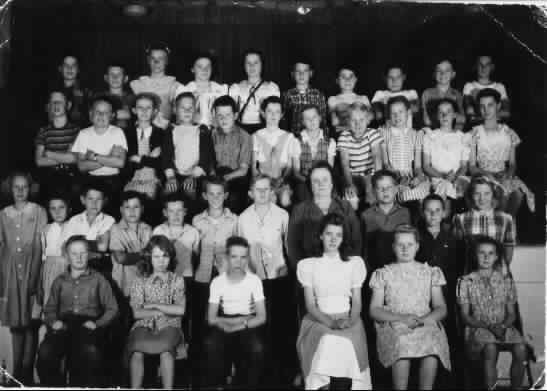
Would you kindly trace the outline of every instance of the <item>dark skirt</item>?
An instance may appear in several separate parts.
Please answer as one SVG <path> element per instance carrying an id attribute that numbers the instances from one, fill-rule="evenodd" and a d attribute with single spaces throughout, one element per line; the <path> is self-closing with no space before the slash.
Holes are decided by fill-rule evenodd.
<path id="1" fill-rule="evenodd" d="M 133 352 L 139 352 L 151 355 L 157 355 L 166 352 L 171 352 L 176 358 L 177 348 L 183 341 L 183 335 L 181 330 L 173 327 L 166 327 L 158 331 L 154 331 L 145 327 L 137 327 L 130 332 L 126 350 L 128 360 Z"/>

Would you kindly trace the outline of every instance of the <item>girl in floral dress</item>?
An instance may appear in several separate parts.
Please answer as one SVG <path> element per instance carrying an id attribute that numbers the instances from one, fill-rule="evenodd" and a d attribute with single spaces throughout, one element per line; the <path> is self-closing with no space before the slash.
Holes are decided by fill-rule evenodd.
<path id="1" fill-rule="evenodd" d="M 131 290 L 130 301 L 136 321 L 129 335 L 127 351 L 130 361 L 131 388 L 142 388 L 142 383 L 144 372 L 144 354 L 160 355 L 160 363 L 162 383 L 162 387 L 166 389 L 172 389 L 174 376 L 174 359 L 184 354 L 183 337 L 181 327 L 181 318 L 184 314 L 186 301 L 184 280 L 182 276 L 175 275 L 173 271 L 176 263 L 175 247 L 167 237 L 159 235 L 151 238 L 149 243 L 143 252 L 144 256 L 142 262 L 139 266 L 143 277 L 136 279 Z"/>
<path id="2" fill-rule="evenodd" d="M 383 367 L 391 367 L 393 388 L 407 390 L 411 359 L 420 358 L 419 389 L 432 389 L 435 379 L 439 361 L 447 370 L 451 370 L 447 338 L 440 321 L 446 316 L 446 306 L 441 287 L 447 283 L 440 268 L 417 262 L 415 258 L 419 245 L 418 231 L 413 227 L 408 225 L 401 225 L 394 232 L 394 249 L 397 261 L 373 272 L 369 285 L 373 291 L 370 307 L 370 316 L 376 321 L 378 357 Z"/>
<path id="3" fill-rule="evenodd" d="M 525 368 L 524 363 L 526 359 L 526 348 L 523 338 L 514 326 L 517 317 L 516 312 L 517 294 L 515 284 L 510 274 L 503 274 L 501 269 L 503 251 L 500 243 L 489 237 L 484 236 L 477 239 L 474 253 L 476 260 L 475 268 L 471 273 L 460 278 L 457 290 L 457 298 L 460 306 L 462 319 L 465 325 L 465 338 L 468 355 L 472 360 L 482 360 L 484 375 L 484 386 L 488 389 L 493 389 L 497 379 L 497 359 L 500 346 L 510 345 L 513 356 L 511 371 L 511 389 L 518 389 L 522 387 Z"/>
<path id="4" fill-rule="evenodd" d="M 508 213 L 515 217 L 525 195 L 529 207 L 532 213 L 535 209 L 535 200 L 534 195 L 524 183 L 515 175 L 516 169 L 516 148 L 521 142 L 520 137 L 504 123 L 499 123 L 499 112 L 501 108 L 501 96 L 497 90 L 487 88 L 480 91 L 477 97 L 484 122 L 471 130 L 472 139 L 469 165 L 471 174 L 478 175 L 485 175 L 497 182 L 503 193 L 501 208 Z"/>

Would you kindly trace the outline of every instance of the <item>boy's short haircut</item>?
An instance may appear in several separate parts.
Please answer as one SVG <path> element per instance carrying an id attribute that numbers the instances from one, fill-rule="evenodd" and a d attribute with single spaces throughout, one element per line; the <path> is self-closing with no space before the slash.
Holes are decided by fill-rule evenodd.
<path id="1" fill-rule="evenodd" d="M 244 238 L 240 236 L 230 236 L 226 241 L 226 254 L 230 254 L 230 251 L 231 247 L 237 247 L 235 246 L 247 248 L 248 251 L 250 249 L 249 242 Z"/>
<path id="2" fill-rule="evenodd" d="M 361 102 L 355 102 L 351 104 L 350 104 L 348 108 L 348 114 L 350 114 L 355 111 L 358 111 L 366 113 L 371 114 L 373 113 L 371 107 Z"/>
<path id="3" fill-rule="evenodd" d="M 296 57 L 292 63 L 293 65 L 292 67 L 294 72 L 294 70 L 296 66 L 296 64 L 303 64 L 308 66 L 311 72 L 312 70 L 313 72 L 314 67 L 312 62 L 310 58 L 306 57 Z"/>
<path id="4" fill-rule="evenodd" d="M 124 75 L 127 75 L 127 67 L 122 61 L 116 60 L 112 60 L 106 64 L 106 72 L 108 72 L 110 68 L 119 68 L 123 70 Z"/>
<path id="5" fill-rule="evenodd" d="M 259 174 L 251 178 L 249 189 L 252 189 L 258 181 L 264 180 L 268 180 L 271 188 L 272 186 L 272 178 L 269 176 L 265 174 Z"/>
<path id="6" fill-rule="evenodd" d="M 121 194 L 120 199 L 120 204 L 121 206 L 126 202 L 132 199 L 138 199 L 142 207 L 144 200 L 142 194 L 138 192 L 134 191 L 125 191 Z"/>
<path id="7" fill-rule="evenodd" d="M 79 66 L 80 62 L 80 56 L 75 53 L 76 52 L 67 51 L 61 56 L 61 60 L 59 64 L 61 66 L 62 66 L 65 60 L 69 57 L 73 58 L 75 59 L 78 66 Z"/>
<path id="8" fill-rule="evenodd" d="M 422 210 L 425 210 L 426 204 L 431 201 L 437 201 L 441 203 L 443 210 L 445 209 L 445 202 L 442 197 L 437 194 L 430 194 L 426 196 L 422 202 Z"/>
<path id="9" fill-rule="evenodd" d="M 282 113 L 283 111 L 283 107 L 282 102 L 280 97 L 273 95 L 268 97 L 263 100 L 260 106 L 260 109 L 264 112 L 265 112 L 268 105 L 271 104 L 279 104 L 281 107 Z"/>
<path id="10" fill-rule="evenodd" d="M 404 96 L 402 95 L 398 95 L 393 97 L 392 97 L 388 100 L 387 104 L 388 110 L 391 110 L 391 106 L 395 104 L 399 103 L 403 104 L 406 108 L 407 110 L 411 108 L 409 100 Z"/>
<path id="11" fill-rule="evenodd" d="M 491 245 L 495 248 L 497 259 L 493 265 L 493 269 L 499 270 L 502 266 L 505 261 L 505 252 L 503 244 L 495 239 L 489 236 L 485 235 L 477 235 L 473 237 L 472 244 L 472 248 L 471 267 L 471 271 L 477 270 L 479 266 L 478 259 L 477 255 L 479 247 L 486 244 Z"/>
<path id="12" fill-rule="evenodd" d="M 168 57 L 170 54 L 170 50 L 168 46 L 162 43 L 158 42 L 157 42 L 148 46 L 145 50 L 146 57 L 147 56 L 149 56 L 153 50 L 154 51 L 158 50 L 160 51 L 164 51 L 167 55 Z"/>
<path id="13" fill-rule="evenodd" d="M 383 169 L 374 173 L 371 179 L 372 186 L 375 188 L 377 187 L 377 182 L 381 179 L 385 177 L 391 177 L 395 185 L 398 185 L 399 181 L 397 175 L 392 171 L 384 169 Z"/>
<path id="14" fill-rule="evenodd" d="M 188 209 L 189 205 L 189 201 L 187 197 L 182 193 L 172 193 L 163 197 L 162 202 L 163 208 L 167 208 L 168 203 L 182 202 L 184 209 Z"/>
<path id="15" fill-rule="evenodd" d="M 59 191 L 54 191 L 47 195 L 46 201 L 48 206 L 50 202 L 54 200 L 60 200 L 64 202 L 68 210 L 70 206 L 69 196 L 65 193 Z"/>
<path id="16" fill-rule="evenodd" d="M 343 70 L 347 70 L 351 72 L 356 76 L 356 67 L 354 64 L 348 63 L 342 63 L 336 68 L 338 69 L 337 76 L 339 76 L 340 72 Z"/>
<path id="17" fill-rule="evenodd" d="M 458 106 L 455 100 L 450 98 L 440 98 L 436 103 L 436 112 L 438 112 L 439 107 L 443 104 L 447 104 L 451 105 L 455 113 L 458 113 L 459 111 Z"/>
<path id="18" fill-rule="evenodd" d="M 252 54 L 257 55 L 260 59 L 263 64 L 264 56 L 262 52 L 262 51 L 259 50 L 254 48 L 249 48 L 251 49 L 248 49 L 244 52 L 242 57 L 244 61 L 247 57 L 247 56 Z"/>
<path id="19" fill-rule="evenodd" d="M 231 107 L 233 113 L 237 113 L 237 105 L 235 101 L 231 96 L 227 95 L 222 95 L 224 96 L 221 96 L 216 99 L 215 100 L 213 104 L 213 110 L 217 110 L 218 107 Z"/>
<path id="20" fill-rule="evenodd" d="M 406 75 L 405 67 L 403 64 L 399 63 L 391 63 L 393 64 L 389 64 L 385 69 L 385 73 L 384 76 L 387 77 L 389 73 L 392 69 L 399 69 L 401 72 L 401 74 Z"/>
<path id="21" fill-rule="evenodd" d="M 214 68 L 215 64 L 215 60 L 213 56 L 210 54 L 206 52 L 199 52 L 195 57 L 193 62 L 192 65 L 194 66 L 197 61 L 201 59 L 207 59 L 211 63 L 211 67 Z"/>
<path id="22" fill-rule="evenodd" d="M 101 193 L 103 197 L 103 198 L 107 198 L 107 193 L 106 189 L 103 185 L 96 181 L 91 180 L 84 184 L 81 190 L 80 195 L 85 198 L 87 195 L 89 191 L 93 190 Z"/>
<path id="23" fill-rule="evenodd" d="M 479 102 L 483 98 L 487 97 L 491 97 L 495 100 L 496 104 L 501 102 L 501 94 L 496 90 L 492 88 L 484 88 L 478 92 L 476 101 Z"/>
<path id="24" fill-rule="evenodd" d="M 66 92 L 59 88 L 54 88 L 56 89 L 51 89 L 48 91 L 47 98 L 47 102 L 49 103 L 51 99 L 53 94 L 59 94 L 63 95 L 64 98 L 66 103 L 70 102 L 70 100 Z"/>
<path id="25" fill-rule="evenodd" d="M 302 107 L 301 112 L 302 118 L 305 111 L 314 109 L 320 116 L 320 109 L 319 109 L 318 105 L 314 104 L 306 104 Z"/>
<path id="26" fill-rule="evenodd" d="M 148 92 L 141 92 L 134 97 L 132 103 L 133 103 L 132 107 L 135 108 L 139 100 L 146 99 L 151 101 L 154 109 L 159 109 L 161 101 L 158 95 L 154 93 Z"/>
<path id="27" fill-rule="evenodd" d="M 223 177 L 217 176 L 209 176 L 205 179 L 203 188 L 206 192 L 207 190 L 209 185 L 215 185 L 220 186 L 222 187 L 224 192 L 228 191 L 227 190 L 228 185 L 226 181 Z"/>
<path id="28" fill-rule="evenodd" d="M 103 102 L 109 104 L 113 112 L 115 112 L 118 108 L 116 103 L 115 102 L 109 95 L 105 94 L 97 94 L 93 96 L 92 96 L 90 101 L 89 104 L 89 110 L 94 110 L 96 105 L 101 102 Z"/>
<path id="29" fill-rule="evenodd" d="M 400 224 L 395 227 L 395 228 L 393 236 L 394 240 L 398 234 L 413 234 L 415 238 L 418 243 L 420 242 L 420 236 L 419 232 L 417 228 L 410 224 Z"/>
<path id="30" fill-rule="evenodd" d="M 88 250 L 89 250 L 89 243 L 85 236 L 86 235 L 73 235 L 68 238 L 63 247 L 65 252 L 66 253 L 67 253 L 69 248 L 72 244 L 77 242 L 81 242 L 85 244 Z"/>
<path id="31" fill-rule="evenodd" d="M 188 98 L 191 99 L 194 105 L 196 104 L 196 98 L 192 92 L 186 91 L 188 92 L 183 92 L 177 95 L 175 99 L 175 107 L 177 107 L 182 99 Z"/>

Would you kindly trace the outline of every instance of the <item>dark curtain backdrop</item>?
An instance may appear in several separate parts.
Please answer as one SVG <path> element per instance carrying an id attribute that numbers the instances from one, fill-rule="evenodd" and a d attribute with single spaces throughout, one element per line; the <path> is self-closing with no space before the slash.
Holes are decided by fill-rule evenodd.
<path id="1" fill-rule="evenodd" d="M 526 216 L 527 221 L 534 221 L 525 236 L 539 242 L 544 242 L 544 186 L 546 110 L 546 66 L 532 56 L 476 6 L 411 4 L 380 4 L 365 6 L 316 9 L 306 16 L 300 16 L 293 12 L 235 7 L 159 7 L 144 19 L 133 19 L 123 16 L 118 8 L 84 0 L 70 2 L 17 0 L 13 10 L 11 67 L 9 76 L 7 122 L 2 155 L 2 174 L 15 167 L 32 167 L 33 139 L 39 125 L 45 119 L 43 115 L 47 84 L 56 73 L 56 68 L 63 54 L 69 50 L 80 56 L 83 83 L 92 88 L 100 88 L 105 66 L 109 60 L 122 60 L 126 65 L 131 79 L 146 72 L 144 49 L 150 42 L 163 41 L 173 50 L 168 71 L 185 84 L 191 79 L 190 67 L 196 54 L 204 51 L 213 54 L 217 59 L 215 80 L 230 83 L 243 78 L 242 53 L 250 47 L 261 49 L 265 55 L 266 77 L 277 82 L 283 91 L 290 87 L 290 65 L 299 54 L 310 58 L 315 66 L 314 84 L 329 95 L 336 93 L 335 79 L 337 67 L 342 63 L 353 64 L 359 76 L 357 91 L 372 97 L 374 91 L 384 87 L 383 74 L 387 65 L 398 62 L 405 65 L 408 76 L 406 86 L 420 92 L 433 85 L 432 73 L 435 62 L 445 57 L 452 59 L 457 71 L 454 87 L 462 89 L 464 82 L 474 78 L 473 61 L 479 53 L 494 53 L 497 65 L 495 77 L 506 84 L 513 106 L 513 126 L 523 140 L 518 157 L 520 176 L 532 187 L 538 198 L 538 211 L 534 217 Z M 547 57 L 546 32 L 535 20 L 530 8 L 522 6 L 495 6 L 485 8 L 540 56 Z"/>

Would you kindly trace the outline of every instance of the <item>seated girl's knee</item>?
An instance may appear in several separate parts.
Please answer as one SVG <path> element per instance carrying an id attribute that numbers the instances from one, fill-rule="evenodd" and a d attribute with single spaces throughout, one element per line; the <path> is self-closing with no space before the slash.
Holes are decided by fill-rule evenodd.
<path id="1" fill-rule="evenodd" d="M 527 359 L 527 353 L 525 344 L 520 343 L 522 344 L 515 344 L 512 349 L 513 357 L 515 360 L 524 361 Z"/>
<path id="2" fill-rule="evenodd" d="M 486 344 L 483 349 L 483 355 L 485 358 L 486 359 L 493 359 L 497 358 L 498 350 L 496 345 L 491 343 L 487 344 Z"/>
<path id="3" fill-rule="evenodd" d="M 174 356 L 172 352 L 170 351 L 166 351 L 161 353 L 160 354 L 160 359 L 165 360 L 170 360 L 174 359 Z"/>

